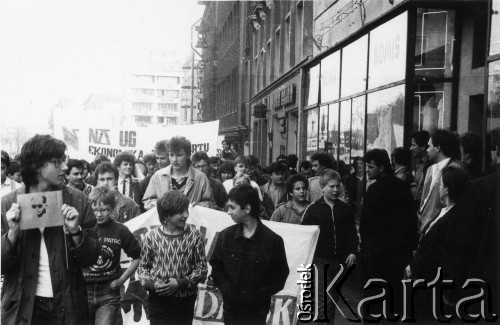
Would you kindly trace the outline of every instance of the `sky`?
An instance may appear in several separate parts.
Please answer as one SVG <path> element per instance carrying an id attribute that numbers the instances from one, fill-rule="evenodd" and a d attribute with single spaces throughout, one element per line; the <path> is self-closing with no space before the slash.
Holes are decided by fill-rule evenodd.
<path id="1" fill-rule="evenodd" d="M 124 64 L 131 61 L 148 61 L 150 51 L 159 50 L 177 51 L 182 59 L 190 54 L 190 28 L 203 14 L 204 6 L 200 5 L 194 0 L 132 0 L 2 0 L 0 4 L 0 109 L 3 122 L 31 118 L 26 113 L 32 117 L 54 105 L 59 98 L 69 98 L 80 103 L 92 93 L 103 94 L 120 94 L 121 78 L 121 71 Z"/>

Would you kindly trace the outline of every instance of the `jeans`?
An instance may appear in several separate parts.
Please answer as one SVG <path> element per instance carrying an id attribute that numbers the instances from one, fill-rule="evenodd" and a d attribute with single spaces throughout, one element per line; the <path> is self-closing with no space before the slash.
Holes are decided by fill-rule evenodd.
<path id="1" fill-rule="evenodd" d="M 50 324 L 56 325 L 58 324 L 56 314 L 54 300 L 53 298 L 50 298 L 35 296 L 35 300 L 34 305 L 31 324 L 36 325 L 52 325 Z"/>
<path id="2" fill-rule="evenodd" d="M 120 289 L 114 290 L 109 287 L 110 282 L 106 282 L 102 283 L 97 283 L 87 284 L 88 298 L 88 302 L 90 314 L 90 323 L 98 325 L 101 324 L 105 325 L 110 324 L 121 324 L 122 320 L 120 308 Z"/>
<path id="3" fill-rule="evenodd" d="M 164 296 L 160 296 L 152 292 L 149 297 L 150 321 L 150 325 L 162 325 L 171 324 L 173 325 L 192 324 L 194 313 L 194 308 L 197 294 L 190 296 L 184 297 Z"/>
<path id="4" fill-rule="evenodd" d="M 316 302 L 318 306 L 318 315 L 319 319 L 323 319 L 328 318 L 330 324 L 334 323 L 336 307 L 334 303 L 328 294 L 327 294 L 325 298 L 325 292 L 328 286 L 334 278 L 339 271 L 340 265 L 343 261 L 339 260 L 335 258 L 331 259 L 326 259 L 317 257 L 312 260 L 318 270 L 318 275 L 317 273 L 319 287 L 318 290 L 318 301 Z M 329 293 L 336 302 L 339 298 L 338 295 L 333 291 Z M 326 274 L 326 283 L 325 280 L 325 273 L 324 273 L 326 264 L 328 267 Z M 324 303 L 326 298 L 327 302 L 326 307 Z M 325 312 L 325 307 L 327 309 Z"/>

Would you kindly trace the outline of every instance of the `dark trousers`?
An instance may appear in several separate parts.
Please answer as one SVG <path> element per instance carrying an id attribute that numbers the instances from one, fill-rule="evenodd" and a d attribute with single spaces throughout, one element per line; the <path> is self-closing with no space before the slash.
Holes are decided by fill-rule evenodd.
<path id="1" fill-rule="evenodd" d="M 197 295 L 194 295 L 185 297 L 161 296 L 152 293 L 149 297 L 150 321 L 150 325 L 188 324 L 192 324 L 194 313 L 194 307 Z"/>
<path id="2" fill-rule="evenodd" d="M 57 319 L 56 315 L 54 299 L 50 298 L 35 296 L 35 299 L 32 316 L 32 320 L 31 324 L 36 325 L 57 325 Z"/>
<path id="3" fill-rule="evenodd" d="M 246 313 L 232 312 L 226 312 L 224 309 L 223 316 L 224 320 L 224 324 L 229 325 L 255 325 L 259 324 L 262 325 L 266 323 L 267 314 L 251 312 Z"/>

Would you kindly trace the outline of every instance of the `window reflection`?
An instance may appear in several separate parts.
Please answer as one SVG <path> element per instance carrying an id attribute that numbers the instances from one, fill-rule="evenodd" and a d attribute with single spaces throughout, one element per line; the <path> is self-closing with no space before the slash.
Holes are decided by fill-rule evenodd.
<path id="1" fill-rule="evenodd" d="M 364 147 L 365 113 L 365 96 L 360 96 L 352 100 L 352 122 L 351 129 L 352 127 L 351 136 L 351 155 L 352 161 L 357 156 L 363 156 L 364 152 Z"/>
<path id="2" fill-rule="evenodd" d="M 451 128 L 451 83 L 436 83 L 434 84 L 416 84 L 415 88 L 414 97 L 413 122 L 413 131 L 426 130 L 430 132 L 434 131 L 437 128 Z"/>
<path id="3" fill-rule="evenodd" d="M 328 152 L 338 161 L 338 157 L 339 137 L 339 103 L 329 104 L 328 127 Z"/>
<path id="4" fill-rule="evenodd" d="M 327 151 L 328 141 L 327 142 L 328 134 L 328 105 L 325 105 L 320 107 L 319 120 L 319 150 L 322 151 Z"/>
<path id="5" fill-rule="evenodd" d="M 494 61 L 489 64 L 488 89 L 488 97 L 487 120 L 487 130 L 488 132 L 500 127 L 500 60 L 498 61 Z"/>
<path id="6" fill-rule="evenodd" d="M 351 100 L 347 100 L 340 103 L 340 125 L 339 130 L 340 128 L 339 149 L 339 156 L 338 161 L 343 160 L 348 165 L 350 161 L 351 137 Z"/>
<path id="7" fill-rule="evenodd" d="M 378 148 L 385 149 L 389 154 L 396 147 L 403 146 L 404 105 L 404 96 L 405 86 L 401 85 L 369 94 L 367 100 L 367 117 L 366 115 L 367 131 L 366 137 L 367 145 L 367 150 Z"/>
<path id="8" fill-rule="evenodd" d="M 452 65 L 454 39 L 455 19 L 455 12 L 452 10 L 439 10 L 418 8 L 417 15 L 416 37 L 415 60 L 415 77 L 452 77 Z"/>
<path id="9" fill-rule="evenodd" d="M 321 61 L 321 102 L 323 103 L 339 99 L 340 65 L 340 51 L 337 51 Z"/>
<path id="10" fill-rule="evenodd" d="M 341 86 L 341 97 L 347 96 L 366 90 L 367 61 L 368 45 L 368 36 L 366 35 L 342 49 L 342 63 Z"/>
<path id="11" fill-rule="evenodd" d="M 306 145 L 306 153 L 308 157 L 313 153 L 318 150 L 318 108 L 314 108 L 305 112 L 305 120 L 307 132 Z"/>
<path id="12" fill-rule="evenodd" d="M 319 64 L 309 70 L 309 91 L 308 102 L 307 106 L 316 105 L 318 102 L 319 80 L 320 74 L 320 66 Z"/>

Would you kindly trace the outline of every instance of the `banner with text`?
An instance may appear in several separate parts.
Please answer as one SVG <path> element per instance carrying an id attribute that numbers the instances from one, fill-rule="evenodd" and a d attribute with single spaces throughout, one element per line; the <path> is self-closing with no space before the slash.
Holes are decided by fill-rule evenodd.
<path id="1" fill-rule="evenodd" d="M 270 312 L 266 324 L 282 324 L 287 325 L 296 323 L 297 303 L 297 298 L 300 292 L 300 288 L 296 283 L 298 276 L 296 271 L 300 264 L 311 264 L 320 229 L 316 226 L 305 226 L 267 221 L 262 222 L 283 238 L 290 272 L 287 280 L 284 289 L 272 297 Z M 189 208 L 189 217 L 187 222 L 193 224 L 198 228 L 205 239 L 207 264 L 214 249 L 217 237 L 222 230 L 234 224 L 233 220 L 224 212 L 209 209 L 202 207 L 196 206 Z M 122 287 L 122 299 L 121 303 L 123 320 L 123 324 L 129 325 L 134 324 L 149 324 L 149 315 L 147 297 L 147 293 L 140 283 L 135 274 Z M 219 324 L 223 323 L 222 295 L 213 285 L 209 277 L 205 283 L 198 285 L 199 289 L 193 324 Z M 131 220 L 125 224 L 140 242 L 149 230 L 159 226 L 159 221 L 156 209 L 153 209 Z M 126 268 L 130 260 L 122 253 L 122 268 Z M 208 276 L 211 272 L 211 268 L 208 263 Z"/>
<path id="2" fill-rule="evenodd" d="M 142 158 L 146 154 L 152 152 L 157 141 L 162 140 L 167 140 L 175 136 L 183 136 L 190 140 L 192 148 L 190 152 L 202 151 L 206 151 L 210 157 L 217 155 L 217 148 L 219 121 L 210 122 L 188 125 L 180 125 L 161 127 L 157 126 L 147 127 L 129 127 L 131 128 L 103 127 L 88 125 L 84 126 L 80 125 L 71 126 L 63 124 L 55 125 L 55 137 L 62 140 L 66 143 L 70 157 L 92 161 L 96 155 L 101 154 L 105 155 L 112 159 L 121 151 L 128 151 L 133 153 L 138 158 Z"/>

